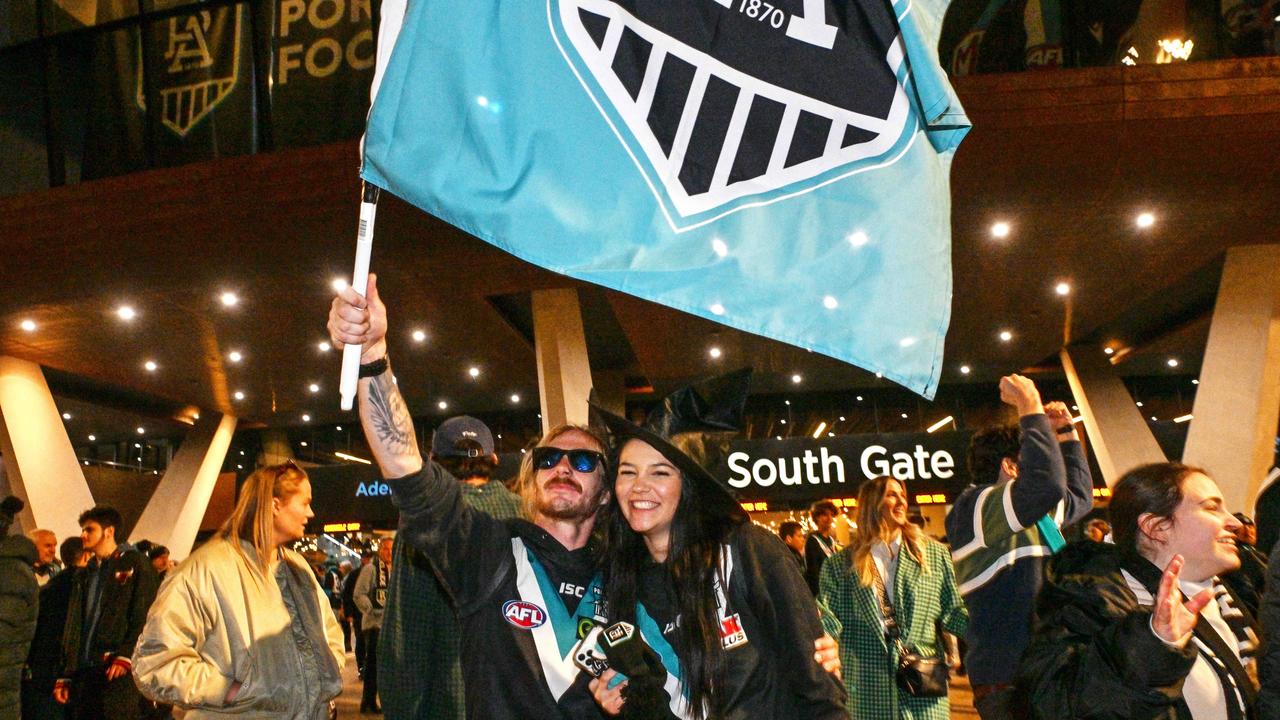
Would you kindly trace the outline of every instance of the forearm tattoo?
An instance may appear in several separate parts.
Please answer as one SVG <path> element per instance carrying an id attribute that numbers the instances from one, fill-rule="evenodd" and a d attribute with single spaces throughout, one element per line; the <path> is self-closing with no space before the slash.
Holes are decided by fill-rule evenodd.
<path id="1" fill-rule="evenodd" d="M 395 455 L 410 454 L 416 450 L 416 439 L 411 416 L 390 372 L 385 372 L 370 380 L 368 388 L 366 412 L 370 434 L 382 447 L 385 452 Z"/>

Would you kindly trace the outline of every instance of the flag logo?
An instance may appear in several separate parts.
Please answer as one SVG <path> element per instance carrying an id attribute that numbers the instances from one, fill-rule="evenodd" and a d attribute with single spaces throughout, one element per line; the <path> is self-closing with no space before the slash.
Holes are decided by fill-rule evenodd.
<path id="1" fill-rule="evenodd" d="M 822 0 L 688 0 L 646 4 L 635 0 L 548 0 L 548 20 L 562 55 L 635 162 L 662 207 L 674 232 L 691 229 L 746 207 L 768 203 L 811 190 L 892 155 L 914 128 L 908 98 L 903 89 L 904 52 L 888 2 L 881 17 L 846 18 L 837 27 Z"/>
<path id="2" fill-rule="evenodd" d="M 238 81 L 241 37 L 241 7 L 235 6 L 172 17 L 167 20 L 166 44 L 161 66 L 154 70 L 159 82 L 160 116 L 162 124 L 179 137 L 183 137 L 231 93 Z M 137 82 L 137 104 L 140 109 L 146 110 L 146 91 L 139 62 Z"/>

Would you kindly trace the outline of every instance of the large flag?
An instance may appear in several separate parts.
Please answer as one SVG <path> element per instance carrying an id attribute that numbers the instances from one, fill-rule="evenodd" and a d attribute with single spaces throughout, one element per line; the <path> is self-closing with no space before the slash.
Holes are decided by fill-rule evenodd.
<path id="1" fill-rule="evenodd" d="M 936 44 L 946 0 L 412 0 L 384 70 L 381 65 L 365 141 L 364 179 L 517 256 L 548 269 L 854 363 L 932 398 L 939 379 L 951 297 L 949 168 L 953 153 L 969 126 L 937 59 Z"/>

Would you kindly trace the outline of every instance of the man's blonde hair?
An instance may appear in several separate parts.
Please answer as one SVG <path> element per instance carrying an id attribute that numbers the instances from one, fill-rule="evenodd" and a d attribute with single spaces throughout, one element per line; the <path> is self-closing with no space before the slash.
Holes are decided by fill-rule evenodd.
<path id="1" fill-rule="evenodd" d="M 537 495 L 536 475 L 537 469 L 534 465 L 533 457 L 534 453 L 530 451 L 523 454 L 516 480 L 516 492 L 521 498 L 525 516 L 530 520 L 535 519 L 535 507 Z M 600 452 L 607 455 L 608 447 L 602 437 L 595 431 L 583 425 L 563 424 L 552 428 L 541 437 L 534 448 L 548 446 L 558 438 L 571 432 L 578 432 L 593 440 Z M 604 486 L 606 467 L 602 464 L 600 468 L 602 487 Z"/>

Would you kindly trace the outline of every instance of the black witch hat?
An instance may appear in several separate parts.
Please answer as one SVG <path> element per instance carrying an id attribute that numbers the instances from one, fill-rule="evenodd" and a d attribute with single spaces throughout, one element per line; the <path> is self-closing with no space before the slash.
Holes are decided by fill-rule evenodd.
<path id="1" fill-rule="evenodd" d="M 643 425 L 638 425 L 603 408 L 593 402 L 591 408 L 594 414 L 592 425 L 601 424 L 607 429 L 615 457 L 627 440 L 638 439 L 650 445 L 676 466 L 691 481 L 699 508 L 704 511 L 741 518 L 746 516 L 734 491 L 712 472 L 725 461 L 730 439 L 740 431 L 751 374 L 750 367 L 680 388 L 663 399 L 649 413 Z"/>

